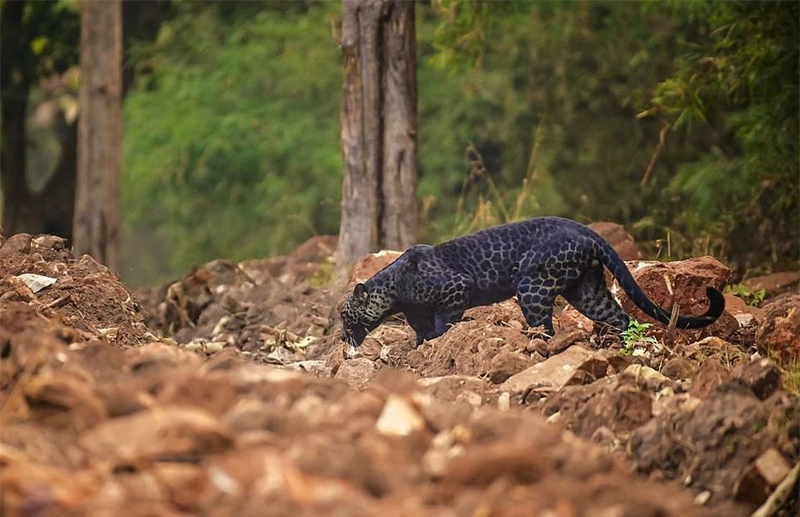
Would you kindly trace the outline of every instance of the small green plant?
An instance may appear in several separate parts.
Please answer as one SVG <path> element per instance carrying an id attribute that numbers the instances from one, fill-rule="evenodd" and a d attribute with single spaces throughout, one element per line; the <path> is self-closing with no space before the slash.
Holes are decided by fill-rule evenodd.
<path id="1" fill-rule="evenodd" d="M 629 324 L 628 328 L 621 333 L 622 345 L 621 353 L 624 355 L 633 355 L 637 345 L 656 345 L 658 342 L 654 337 L 645 335 L 647 331 L 652 325 L 648 323 L 641 323 L 636 320 L 632 319 Z"/>
<path id="2" fill-rule="evenodd" d="M 728 293 L 733 294 L 741 298 L 750 306 L 759 306 L 764 300 L 767 292 L 763 289 L 755 290 L 755 291 L 742 284 L 734 284 L 726 287 L 725 292 Z"/>

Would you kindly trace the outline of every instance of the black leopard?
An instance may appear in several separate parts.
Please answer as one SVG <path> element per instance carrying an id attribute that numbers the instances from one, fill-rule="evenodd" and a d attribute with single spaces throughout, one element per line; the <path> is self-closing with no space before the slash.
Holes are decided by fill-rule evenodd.
<path id="1" fill-rule="evenodd" d="M 618 253 L 599 235 L 587 226 L 560 217 L 539 217 L 520 222 L 499 225 L 434 246 L 415 245 L 364 283 L 358 283 L 341 307 L 342 340 L 355 347 L 359 346 L 370 332 L 393 314 L 403 313 L 416 334 L 417 345 L 446 333 L 449 325 L 459 321 L 467 308 L 495 303 L 515 296 L 530 327 L 543 326 L 549 335 L 554 335 L 552 320 L 554 301 L 559 294 L 588 318 L 617 330 L 627 329 L 630 319 L 606 287 L 604 267 L 609 269 L 627 295 L 645 314 L 666 325 L 670 320 L 671 313 L 650 300 L 637 284 Z M 678 316 L 677 327 L 684 329 L 702 328 L 712 323 L 724 312 L 724 295 L 708 286 L 709 309 L 701 316 Z"/>

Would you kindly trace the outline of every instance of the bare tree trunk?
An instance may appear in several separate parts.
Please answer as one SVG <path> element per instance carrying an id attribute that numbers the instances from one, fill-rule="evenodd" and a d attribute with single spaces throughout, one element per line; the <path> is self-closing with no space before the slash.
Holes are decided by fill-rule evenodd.
<path id="1" fill-rule="evenodd" d="M 87 253 L 113 270 L 118 268 L 119 230 L 119 193 L 121 146 L 121 67 L 122 47 L 121 0 L 92 1 L 83 0 L 81 7 L 81 56 L 80 113 L 78 136 L 78 170 L 76 190 L 74 232 L 74 251 L 79 254 Z"/>
<path id="2" fill-rule="evenodd" d="M 0 26 L 2 41 L 0 48 L 0 88 L 2 88 L 2 132 L 0 156 L 0 185 L 3 197 L 3 217 L 0 226 L 7 235 L 28 230 L 26 222 L 34 223 L 35 202 L 26 180 L 26 151 L 25 132 L 30 80 L 25 74 L 19 71 L 20 56 L 27 56 L 27 48 L 30 44 L 30 36 L 22 30 L 25 2 L 18 2 L 6 2 L 3 6 Z M 32 226 L 39 226 L 38 221 Z"/>
<path id="3" fill-rule="evenodd" d="M 384 28 L 384 94 L 383 111 L 384 115 L 382 188 L 383 192 L 382 246 L 391 249 L 402 250 L 411 246 L 416 239 L 417 219 L 416 188 L 418 175 L 416 130 L 417 126 L 416 50 L 414 1 L 393 1 L 388 3 L 389 9 Z"/>
<path id="4" fill-rule="evenodd" d="M 337 269 L 341 275 L 359 258 L 382 247 L 405 249 L 415 242 L 417 211 L 416 202 L 417 168 L 416 130 L 416 72 L 414 2 L 395 0 L 343 0 L 342 46 L 344 65 L 344 81 L 341 114 L 341 142 L 344 165 L 344 181 L 341 222 L 337 255 Z"/>

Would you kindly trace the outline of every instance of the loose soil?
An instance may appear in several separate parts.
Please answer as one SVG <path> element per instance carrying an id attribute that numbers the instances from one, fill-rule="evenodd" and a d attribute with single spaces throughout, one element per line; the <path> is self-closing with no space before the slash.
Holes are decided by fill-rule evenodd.
<path id="1" fill-rule="evenodd" d="M 200 266 L 175 282 L 131 294 L 108 270 L 88 257 L 73 257 L 57 237 L 16 235 L 0 243 L 0 501 L 3 515 L 209 515 L 227 515 L 636 516 L 746 516 L 784 491 L 790 495 L 800 449 L 800 402 L 781 387 L 786 372 L 769 358 L 771 343 L 797 336 L 796 319 L 784 291 L 764 310 L 734 304 L 726 326 L 700 334 L 654 332 L 660 342 L 625 345 L 562 304 L 557 310 L 557 335 L 548 341 L 527 326 L 514 300 L 472 310 L 443 336 L 416 349 L 412 330 L 398 317 L 374 331 L 353 357 L 340 341 L 337 309 L 349 282 L 330 282 L 335 238 L 316 237 L 288 256 L 237 263 L 221 260 Z M 652 282 L 670 282 L 670 301 L 694 307 L 700 284 L 725 285 L 726 268 L 701 257 L 694 262 L 651 266 Z M 372 274 L 397 255 L 369 256 L 349 281 Z M 29 272 L 56 280 L 36 293 L 21 276 Z M 793 515 L 799 501 L 790 496 L 765 515 Z M 665 291 L 640 279 L 646 290 Z M 794 345 L 780 349 L 784 355 L 796 352 Z"/>

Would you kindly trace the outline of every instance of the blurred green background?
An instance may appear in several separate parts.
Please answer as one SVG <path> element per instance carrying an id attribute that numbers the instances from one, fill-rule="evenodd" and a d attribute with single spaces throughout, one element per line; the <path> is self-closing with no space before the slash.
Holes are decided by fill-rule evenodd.
<path id="1" fill-rule="evenodd" d="M 585 222 L 609 220 L 625 224 L 650 256 L 667 259 L 711 253 L 749 274 L 797 266 L 800 214 L 798 206 L 798 2 L 605 2 L 601 1 L 487 2 L 440 0 L 417 5 L 421 241 L 434 243 L 483 226 L 534 215 L 563 215 Z M 169 2 L 154 38 L 125 38 L 125 65 L 135 75 L 124 101 L 122 278 L 133 286 L 150 285 L 185 272 L 194 265 L 219 257 L 239 259 L 285 253 L 312 235 L 338 232 L 342 176 L 339 131 L 342 67 L 336 41 L 341 3 L 299 1 L 287 2 Z M 31 182 L 46 175 L 58 156 L 50 130 L 36 133 L 30 152 Z M 30 114 L 54 97 L 33 91 Z M 78 16 L 70 2 L 59 2 L 62 17 Z M 68 43 L 73 32 L 43 37 Z M 69 110 L 69 100 L 60 100 L 58 109 Z"/>

